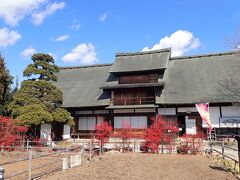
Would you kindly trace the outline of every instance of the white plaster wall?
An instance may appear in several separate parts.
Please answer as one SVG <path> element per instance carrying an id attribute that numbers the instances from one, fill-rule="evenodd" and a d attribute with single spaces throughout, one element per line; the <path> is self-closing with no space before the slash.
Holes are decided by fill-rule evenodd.
<path id="1" fill-rule="evenodd" d="M 223 118 L 225 116 L 240 116 L 240 107 L 238 106 L 223 106 L 222 109 L 222 114 Z"/>
<path id="2" fill-rule="evenodd" d="M 53 140 L 51 138 L 51 124 L 41 124 L 40 137 L 41 140 L 49 141 Z"/>
<path id="3" fill-rule="evenodd" d="M 63 134 L 63 139 L 70 139 L 70 126 L 66 124 L 64 125 Z"/>
<path id="4" fill-rule="evenodd" d="M 176 115 L 176 111 L 175 108 L 158 108 L 158 114 L 163 115 Z"/>
<path id="5" fill-rule="evenodd" d="M 212 127 L 217 128 L 219 128 L 219 123 L 220 111 L 219 107 L 209 107 L 210 118 L 212 126 Z M 207 127 L 206 123 L 203 121 L 202 125 L 203 127 Z"/>

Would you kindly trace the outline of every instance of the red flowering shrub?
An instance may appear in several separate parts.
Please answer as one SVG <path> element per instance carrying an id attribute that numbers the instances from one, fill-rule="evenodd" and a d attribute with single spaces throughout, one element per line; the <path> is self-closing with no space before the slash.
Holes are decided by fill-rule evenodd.
<path id="1" fill-rule="evenodd" d="M 150 119 L 154 122 L 153 123 L 146 131 L 145 137 L 144 138 L 146 142 L 143 145 L 141 149 L 145 151 L 148 151 L 149 148 L 154 153 L 158 152 L 159 145 L 162 144 L 170 146 L 175 134 L 179 131 L 177 127 L 173 125 L 167 123 L 160 115 L 157 115 L 153 117 Z"/>
<path id="2" fill-rule="evenodd" d="M 201 151 L 203 147 L 203 143 L 204 137 L 202 134 L 184 134 L 186 135 L 182 136 L 181 143 L 179 147 L 177 149 L 179 153 L 188 154 L 186 153 L 195 154 Z"/>
<path id="3" fill-rule="evenodd" d="M 101 122 L 103 123 L 97 125 L 96 128 L 96 138 L 101 141 L 101 145 L 106 144 L 109 139 L 111 135 L 112 130 L 112 126 L 106 121 Z"/>
<path id="4" fill-rule="evenodd" d="M 27 132 L 28 128 L 24 126 L 20 126 L 16 125 L 15 120 L 13 120 L 8 117 L 6 117 L 0 116 L 0 146 L 17 146 L 21 144 L 21 141 L 24 136 L 25 133 Z"/>
<path id="5" fill-rule="evenodd" d="M 115 131 L 113 136 L 118 138 L 122 139 L 122 149 L 124 150 L 128 150 L 130 149 L 129 146 L 128 140 L 132 138 L 135 138 L 134 131 L 133 133 L 134 129 L 130 126 L 132 125 L 127 121 L 124 121 L 123 119 L 121 126 L 121 128 Z"/>

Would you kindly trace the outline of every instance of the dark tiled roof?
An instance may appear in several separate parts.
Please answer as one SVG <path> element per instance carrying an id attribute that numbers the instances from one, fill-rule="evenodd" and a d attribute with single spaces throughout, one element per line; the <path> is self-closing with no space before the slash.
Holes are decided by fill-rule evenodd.
<path id="1" fill-rule="evenodd" d="M 57 74 L 58 78 L 58 81 L 54 83 L 55 85 L 63 91 L 63 107 L 79 107 L 100 106 L 108 105 L 109 96 L 110 95 L 98 88 L 103 85 L 107 78 L 109 74 L 108 72 L 112 64 L 106 64 L 104 65 L 85 66 L 79 67 L 67 67 L 61 68 L 60 72 Z"/>
<path id="2" fill-rule="evenodd" d="M 166 68 L 169 60 L 170 54 L 170 50 L 172 49 L 161 49 L 163 50 L 150 51 L 134 53 L 119 53 L 116 55 L 116 59 L 112 66 L 110 70 L 110 72 L 115 73 L 127 72 L 142 71 L 157 70 Z"/>
<path id="3" fill-rule="evenodd" d="M 53 83 L 63 91 L 63 107 L 80 107 L 103 106 L 108 106 L 109 102 L 110 94 L 99 88 L 105 86 L 115 86 L 119 83 L 115 73 L 109 73 L 109 72 L 132 71 L 137 71 L 148 70 L 153 67 L 156 69 L 166 68 L 164 76 L 161 82 L 164 82 L 164 88 L 161 93 L 156 92 L 156 104 L 192 104 L 202 102 L 219 103 L 240 101 L 237 99 L 232 99 L 232 97 L 222 95 L 219 91 L 221 81 L 235 78 L 239 80 L 238 85 L 240 89 L 240 56 L 233 52 L 191 56 L 176 57 L 169 59 L 164 59 L 170 55 L 170 50 L 163 50 L 158 51 L 129 54 L 121 54 L 117 55 L 116 61 L 112 66 L 111 64 L 76 67 L 68 67 L 62 68 L 58 74 L 58 82 Z M 155 64 L 155 58 L 159 56 L 160 57 L 164 56 L 163 60 L 158 61 L 159 65 Z M 139 58 L 141 55 L 143 58 Z"/>
<path id="4" fill-rule="evenodd" d="M 220 85 L 221 81 L 231 79 L 235 77 L 239 80 L 239 88 L 240 86 L 240 56 L 233 52 L 227 53 L 220 53 L 204 55 L 196 56 L 190 56 L 174 58 L 171 59 L 169 65 L 165 73 L 164 80 L 165 78 L 165 84 L 164 89 L 160 98 L 157 98 L 157 103 L 164 104 L 190 104 L 202 102 L 207 102 L 216 103 L 227 102 L 240 101 L 228 96 L 223 96 L 224 88 Z"/>

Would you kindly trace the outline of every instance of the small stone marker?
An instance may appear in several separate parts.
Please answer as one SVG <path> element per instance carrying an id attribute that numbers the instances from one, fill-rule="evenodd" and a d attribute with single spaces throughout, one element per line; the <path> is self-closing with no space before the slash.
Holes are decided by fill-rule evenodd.
<path id="1" fill-rule="evenodd" d="M 81 155 L 76 155 L 76 166 L 80 165 L 81 163 Z"/>
<path id="2" fill-rule="evenodd" d="M 63 158 L 62 170 L 64 171 L 68 169 L 69 168 L 68 163 L 68 158 Z"/>
<path id="3" fill-rule="evenodd" d="M 70 168 L 72 168 L 78 165 L 77 164 L 78 159 L 77 155 L 73 156 L 70 156 Z"/>
<path id="4" fill-rule="evenodd" d="M 70 168 L 74 167 L 74 156 L 70 156 Z"/>
<path id="5" fill-rule="evenodd" d="M 0 180 L 4 180 L 4 175 L 5 169 L 2 167 L 0 167 Z"/>

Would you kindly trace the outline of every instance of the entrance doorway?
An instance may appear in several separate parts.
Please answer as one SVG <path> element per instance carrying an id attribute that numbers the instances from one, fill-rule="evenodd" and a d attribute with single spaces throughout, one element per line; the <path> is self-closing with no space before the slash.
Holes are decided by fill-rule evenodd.
<path id="1" fill-rule="evenodd" d="M 59 141 L 63 139 L 62 134 L 63 136 L 63 129 L 64 123 L 53 123 L 52 126 L 52 130 L 51 137 L 53 141 Z"/>
<path id="2" fill-rule="evenodd" d="M 177 121 L 179 129 L 179 135 L 181 136 L 185 134 L 186 133 L 186 129 L 185 116 L 178 116 L 178 120 Z"/>

